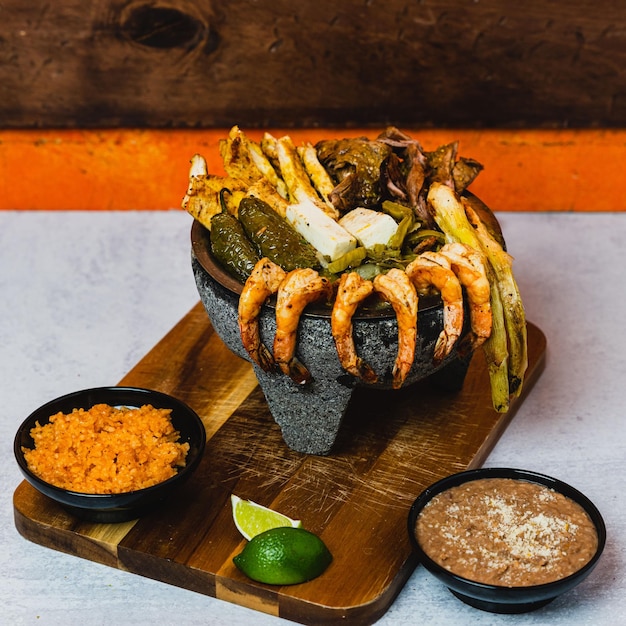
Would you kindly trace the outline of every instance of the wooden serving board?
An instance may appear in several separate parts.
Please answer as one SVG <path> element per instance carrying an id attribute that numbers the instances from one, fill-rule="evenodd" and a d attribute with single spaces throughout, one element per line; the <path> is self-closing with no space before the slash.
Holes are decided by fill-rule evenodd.
<path id="1" fill-rule="evenodd" d="M 197 305 L 139 362 L 120 384 L 152 388 L 178 396 L 198 412 L 207 427 L 208 444 L 201 465 L 180 493 L 166 503 L 162 510 L 138 521 L 106 525 L 80 522 L 23 481 L 14 492 L 15 525 L 23 537 L 42 545 L 294 621 L 304 623 L 373 623 L 386 611 L 415 567 L 407 532 L 407 515 L 412 502 L 426 486 L 446 475 L 482 464 L 525 396 L 517 400 L 506 415 L 492 410 L 488 377 L 482 353 L 474 358 L 461 393 L 447 394 L 430 388 L 427 381 L 399 391 L 360 390 L 353 397 L 334 455 L 320 458 L 293 452 L 284 445 L 280 430 L 273 420 L 249 364 L 230 353 L 213 330 L 201 304 Z M 335 560 L 321 577 L 302 585 L 274 587 L 251 582 L 236 569 L 231 560 L 245 545 L 231 518 L 230 493 L 248 498 L 302 520 L 305 527 L 321 536 L 333 554 Z M 524 394 L 529 392 L 544 366 L 546 338 L 536 326 L 528 324 L 529 364 Z"/>

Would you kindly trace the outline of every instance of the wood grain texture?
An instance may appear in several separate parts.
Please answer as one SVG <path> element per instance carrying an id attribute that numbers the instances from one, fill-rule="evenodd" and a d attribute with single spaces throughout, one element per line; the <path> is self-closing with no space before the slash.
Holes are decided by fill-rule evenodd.
<path id="1" fill-rule="evenodd" d="M 502 0 L 471 2 L 464 0 L 313 1 L 193 0 L 63 0 L 53 3 L 6 0 L 0 8 L 0 127 L 151 127 L 282 126 L 418 125 L 480 127 L 568 127 L 623 126 L 626 121 L 626 4 L 609 0 L 531 1 L 513 3 Z"/>
<path id="2" fill-rule="evenodd" d="M 491 409 L 487 372 L 481 355 L 474 358 L 461 393 L 451 395 L 432 389 L 426 381 L 395 393 L 363 389 L 350 408 L 334 455 L 317 458 L 293 452 L 285 446 L 258 387 L 250 379 L 251 366 L 228 352 L 212 330 L 201 305 L 196 306 L 123 380 L 122 384 L 146 386 L 172 393 L 190 404 L 201 416 L 211 434 L 199 470 L 161 510 L 140 520 L 117 526 L 80 523 L 23 481 L 14 492 L 15 523 L 19 533 L 35 543 L 305 624 L 339 623 L 364 624 L 377 620 L 388 608 L 415 566 L 406 529 L 408 511 L 414 499 L 429 484 L 450 473 L 481 465 L 523 401 L 523 395 L 504 416 Z M 302 520 L 305 527 L 321 536 L 335 557 L 333 563 L 321 577 L 300 586 L 274 587 L 251 582 L 236 569 L 231 560 L 245 545 L 233 523 L 229 497 L 233 492 Z M 527 394 L 543 369 L 546 339 L 538 328 L 529 324 L 529 369 L 525 389 Z"/>

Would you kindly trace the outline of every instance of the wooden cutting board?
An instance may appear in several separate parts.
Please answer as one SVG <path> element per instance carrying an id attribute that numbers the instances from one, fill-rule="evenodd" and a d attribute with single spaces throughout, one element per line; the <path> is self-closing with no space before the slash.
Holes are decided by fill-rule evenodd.
<path id="1" fill-rule="evenodd" d="M 320 458 L 293 452 L 284 445 L 249 364 L 230 353 L 213 330 L 201 304 L 196 305 L 134 368 L 120 384 L 153 388 L 179 397 L 199 413 L 207 429 L 208 442 L 201 466 L 180 493 L 166 503 L 162 510 L 138 521 L 110 525 L 81 523 L 23 481 L 14 492 L 15 525 L 22 536 L 41 545 L 301 623 L 373 623 L 387 610 L 415 567 L 406 529 L 409 506 L 424 488 L 445 475 L 481 465 L 541 372 L 545 360 L 546 338 L 536 326 L 528 324 L 529 366 L 524 393 L 503 416 L 492 410 L 488 377 L 482 353 L 474 358 L 461 392 L 451 395 L 429 388 L 427 381 L 399 391 L 362 390 L 354 394 L 334 455 Z M 322 537 L 335 559 L 324 575 L 303 585 L 274 587 L 251 582 L 236 569 L 231 560 L 245 545 L 232 521 L 229 494 L 251 499 L 303 521 L 304 526 Z"/>

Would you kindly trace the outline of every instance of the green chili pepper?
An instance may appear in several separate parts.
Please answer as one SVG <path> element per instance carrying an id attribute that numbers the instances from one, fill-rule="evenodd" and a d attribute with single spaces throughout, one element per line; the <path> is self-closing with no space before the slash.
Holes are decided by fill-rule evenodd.
<path id="1" fill-rule="evenodd" d="M 223 210 L 211 218 L 210 240 L 212 253 L 221 265 L 231 274 L 241 282 L 245 282 L 252 271 L 260 256 L 257 249 L 247 236 L 239 220 L 228 212 L 224 199 L 224 193 L 231 193 L 229 189 L 225 188 L 220 191 L 220 203 Z"/>
<path id="2" fill-rule="evenodd" d="M 394 218 L 397 222 L 401 222 L 404 218 L 410 217 L 414 220 L 414 214 L 413 210 L 409 207 L 392 201 L 387 200 L 382 203 L 382 208 L 383 212 L 389 215 Z"/>
<path id="3" fill-rule="evenodd" d="M 287 271 L 298 268 L 319 267 L 319 260 L 313 246 L 304 240 L 294 228 L 264 201 L 253 197 L 246 197 L 241 200 L 238 211 L 238 216 L 245 232 L 251 241 L 257 245 L 263 255 Z"/>
<path id="4" fill-rule="evenodd" d="M 354 268 L 360 265 L 366 257 L 367 253 L 366 249 L 363 247 L 357 247 L 328 264 L 327 270 L 332 274 L 337 274 L 342 272 L 349 268 Z"/>
<path id="5" fill-rule="evenodd" d="M 388 245 L 390 248 L 401 249 L 407 234 L 413 227 L 415 223 L 415 217 L 412 208 L 391 201 L 383 201 L 382 206 L 383 211 L 399 222 L 396 233 L 390 238 Z"/>
<path id="6" fill-rule="evenodd" d="M 423 239 L 430 237 L 434 237 L 438 243 L 443 245 L 445 242 L 445 235 L 440 231 L 429 229 L 422 228 L 408 234 L 405 241 L 410 247 L 414 247 L 417 243 Z"/>

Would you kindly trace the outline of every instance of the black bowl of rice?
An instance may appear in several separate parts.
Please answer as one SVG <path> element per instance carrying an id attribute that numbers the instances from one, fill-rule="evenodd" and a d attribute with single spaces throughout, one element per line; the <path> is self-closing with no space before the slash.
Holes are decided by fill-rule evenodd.
<path id="1" fill-rule="evenodd" d="M 55 399 L 38 408 L 26 418 L 17 431 L 14 441 L 14 453 L 22 474 L 33 487 L 79 519 L 99 523 L 114 523 L 136 519 L 153 511 L 185 482 L 198 466 L 205 448 L 206 432 L 200 417 L 183 402 L 165 393 L 147 389 L 120 386 L 93 388 L 75 392 Z"/>

